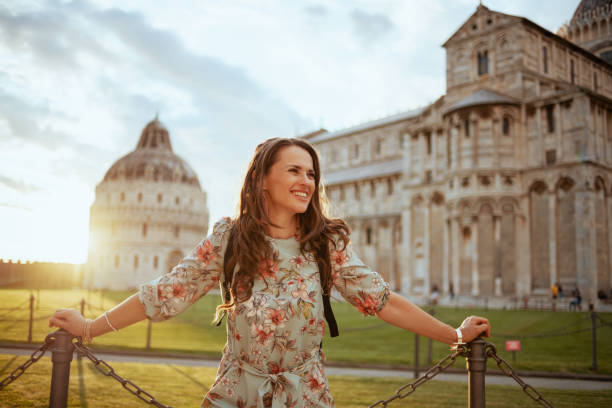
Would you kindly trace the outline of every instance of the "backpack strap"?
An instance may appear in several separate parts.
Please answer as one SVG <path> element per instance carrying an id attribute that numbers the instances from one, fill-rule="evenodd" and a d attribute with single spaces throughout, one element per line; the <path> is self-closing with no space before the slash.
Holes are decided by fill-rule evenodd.
<path id="1" fill-rule="evenodd" d="M 339 334 L 337 323 L 331 306 L 329 288 L 331 286 L 327 280 L 324 280 L 323 269 L 324 271 L 324 263 L 320 260 L 326 259 L 330 269 L 331 269 L 331 265 L 327 241 L 325 239 L 319 249 L 317 259 L 318 266 L 322 290 L 322 294 L 324 310 L 324 315 L 329 327 L 330 337 L 337 337 Z M 327 276 L 331 276 L 331 270 L 329 275 Z"/>

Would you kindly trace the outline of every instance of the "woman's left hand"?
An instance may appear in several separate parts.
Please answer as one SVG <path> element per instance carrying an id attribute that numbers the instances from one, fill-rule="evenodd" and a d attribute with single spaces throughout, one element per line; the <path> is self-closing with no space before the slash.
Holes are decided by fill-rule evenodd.
<path id="1" fill-rule="evenodd" d="M 482 317 L 474 316 L 468 316 L 462 323 L 459 328 L 462 332 L 463 342 L 467 343 L 471 341 L 480 336 L 489 337 L 490 335 L 490 325 L 488 319 Z"/>

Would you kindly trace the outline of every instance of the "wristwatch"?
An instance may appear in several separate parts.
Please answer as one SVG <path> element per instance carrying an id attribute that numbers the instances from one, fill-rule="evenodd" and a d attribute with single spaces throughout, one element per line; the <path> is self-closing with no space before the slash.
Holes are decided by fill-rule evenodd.
<path id="1" fill-rule="evenodd" d="M 455 330 L 457 334 L 457 343 L 463 343 L 462 334 L 460 328 L 456 328 Z"/>

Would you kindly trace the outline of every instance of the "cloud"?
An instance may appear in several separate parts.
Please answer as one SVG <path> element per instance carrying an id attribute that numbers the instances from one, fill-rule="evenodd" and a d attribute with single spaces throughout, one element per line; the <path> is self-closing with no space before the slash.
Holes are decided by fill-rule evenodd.
<path id="1" fill-rule="evenodd" d="M 0 184 L 20 192 L 25 193 L 37 192 L 41 190 L 41 188 L 24 182 L 20 180 L 16 180 L 12 178 L 0 174 Z"/>
<path id="2" fill-rule="evenodd" d="M 355 8 L 350 14 L 354 32 L 361 40 L 366 45 L 370 45 L 380 40 L 396 27 L 389 17 L 381 13 L 369 13 Z"/>
<path id="3" fill-rule="evenodd" d="M 318 4 L 314 5 L 308 6 L 303 9 L 303 11 L 312 17 L 323 17 L 327 15 L 328 14 L 328 10 L 325 6 L 320 4 Z"/>
<path id="4" fill-rule="evenodd" d="M 24 210 L 22 211 L 32 212 L 32 209 L 26 206 L 18 205 L 10 203 L 0 202 L 0 207 L 8 208 L 13 209 Z"/>

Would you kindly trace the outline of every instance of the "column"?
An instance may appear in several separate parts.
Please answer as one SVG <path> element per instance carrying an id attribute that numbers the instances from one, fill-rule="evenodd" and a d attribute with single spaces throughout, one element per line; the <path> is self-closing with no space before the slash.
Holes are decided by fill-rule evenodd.
<path id="1" fill-rule="evenodd" d="M 561 117 L 562 113 L 562 107 L 560 103 L 556 103 L 555 106 L 555 111 L 557 114 L 555 117 L 555 133 L 557 141 L 556 145 L 557 163 L 563 156 L 563 150 L 562 131 L 561 127 L 562 123 Z"/>
<path id="2" fill-rule="evenodd" d="M 405 206 L 402 212 L 402 248 L 401 265 L 402 269 L 401 278 L 401 292 L 406 295 L 410 293 L 411 289 L 412 267 L 413 264 L 411 254 L 412 245 L 411 226 L 411 221 L 412 211 L 410 206 Z"/>
<path id="3" fill-rule="evenodd" d="M 545 164 L 544 141 L 544 134 L 542 124 L 542 107 L 538 107 L 536 110 L 537 119 L 536 121 L 537 125 L 538 143 L 538 163 L 528 163 L 531 165 L 541 165 Z M 527 134 L 527 140 L 529 137 Z"/>
<path id="4" fill-rule="evenodd" d="M 451 220 L 447 217 L 444 224 L 443 239 L 443 260 L 444 258 L 443 267 L 443 274 L 442 293 L 445 294 L 449 293 L 449 270 L 452 264 L 450 256 L 451 252 L 450 242 L 451 226 Z"/>
<path id="5" fill-rule="evenodd" d="M 452 269 L 452 275 L 454 291 L 456 295 L 460 295 L 460 241 L 460 225 L 458 217 L 453 217 L 450 221 L 451 228 L 452 242 Z"/>
<path id="6" fill-rule="evenodd" d="M 425 202 L 424 205 L 424 252 L 425 272 L 426 270 L 424 281 L 424 290 L 423 294 L 428 296 L 431 292 L 430 283 L 431 266 L 430 257 L 430 224 L 431 226 L 430 218 L 431 208 L 430 210 L 431 202 Z"/>
<path id="7" fill-rule="evenodd" d="M 478 219 L 476 216 L 472 218 L 471 228 L 472 226 L 472 236 L 473 238 L 472 243 L 473 247 L 472 258 L 472 295 L 475 296 L 479 295 L 479 268 L 478 261 L 479 263 L 478 250 Z"/>
<path id="8" fill-rule="evenodd" d="M 395 233 L 395 222 L 392 218 L 388 220 L 389 225 L 388 230 L 388 236 L 390 245 L 388 265 L 389 265 L 389 284 L 392 290 L 396 288 L 396 278 L 395 274 L 396 270 L 395 259 L 395 250 L 396 246 Z"/>
<path id="9" fill-rule="evenodd" d="M 501 215 L 493 215 L 494 227 L 495 253 L 495 267 L 494 288 L 494 292 L 496 296 L 502 296 L 502 286 L 501 263 L 501 249 L 500 245 L 501 231 Z"/>
<path id="10" fill-rule="evenodd" d="M 551 286 L 557 282 L 557 241 L 557 225 L 556 206 L 557 202 L 556 197 L 556 193 L 553 192 L 549 194 L 549 253 L 550 275 L 550 280 Z"/>
<path id="11" fill-rule="evenodd" d="M 531 256 L 530 225 L 529 199 L 526 195 L 520 202 L 520 214 L 516 217 L 516 221 L 515 225 L 516 229 L 516 278 L 516 292 L 518 296 L 530 295 L 531 289 Z"/>

